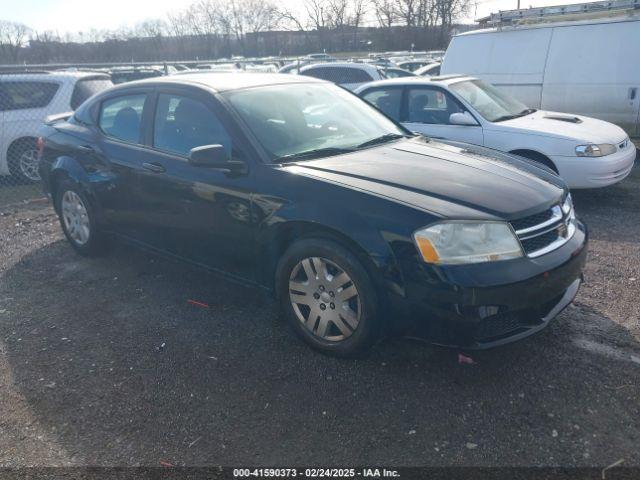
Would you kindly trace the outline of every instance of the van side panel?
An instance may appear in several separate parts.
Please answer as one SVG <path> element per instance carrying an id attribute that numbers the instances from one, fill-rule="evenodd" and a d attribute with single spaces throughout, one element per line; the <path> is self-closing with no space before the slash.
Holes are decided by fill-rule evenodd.
<path id="1" fill-rule="evenodd" d="M 597 118 L 617 124 L 631 135 L 637 135 L 637 124 L 640 101 L 640 20 L 556 27 L 549 51 L 543 89 L 542 104 L 543 109 L 581 114 Z M 632 91 L 637 88 L 634 99 Z"/>
<path id="2" fill-rule="evenodd" d="M 476 76 L 495 85 L 514 96 L 531 108 L 540 108 L 545 63 L 552 33 L 552 28 L 540 28 L 536 29 L 478 33 L 454 37 L 447 50 L 440 74 L 466 74 Z"/>

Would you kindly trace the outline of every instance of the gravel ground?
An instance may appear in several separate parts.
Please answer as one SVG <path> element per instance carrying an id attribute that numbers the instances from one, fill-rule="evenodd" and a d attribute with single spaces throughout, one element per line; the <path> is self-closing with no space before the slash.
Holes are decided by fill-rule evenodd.
<path id="1" fill-rule="evenodd" d="M 313 352 L 297 340 L 279 318 L 274 302 L 257 289 L 235 285 L 212 275 L 120 245 L 102 259 L 81 259 L 64 241 L 52 209 L 42 201 L 2 210 L 0 219 L 0 466 L 49 465 L 158 465 L 161 460 L 177 465 L 424 465 L 605 466 L 624 458 L 624 465 L 640 465 L 640 223 L 640 167 L 630 178 L 616 187 L 573 194 L 578 212 L 591 228 L 591 244 L 585 284 L 574 304 L 543 332 L 521 343 L 474 354 L 475 365 L 458 365 L 456 352 L 402 340 L 385 341 L 363 360 L 337 360 Z M 209 309 L 187 303 L 189 299 L 209 304 Z"/>

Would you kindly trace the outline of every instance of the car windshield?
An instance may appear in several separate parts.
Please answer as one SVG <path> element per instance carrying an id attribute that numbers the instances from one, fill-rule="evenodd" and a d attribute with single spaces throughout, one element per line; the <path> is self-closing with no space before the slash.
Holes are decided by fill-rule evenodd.
<path id="1" fill-rule="evenodd" d="M 228 92 L 225 96 L 232 106 L 239 114 L 274 162 L 331 155 L 390 141 L 403 137 L 408 133 L 363 100 L 335 85 L 301 83 L 260 87 Z"/>
<path id="2" fill-rule="evenodd" d="M 469 80 L 451 84 L 449 88 L 461 97 L 473 107 L 482 117 L 491 122 L 498 122 L 526 115 L 534 111 L 514 98 L 500 91 L 494 87 L 480 80 Z"/>

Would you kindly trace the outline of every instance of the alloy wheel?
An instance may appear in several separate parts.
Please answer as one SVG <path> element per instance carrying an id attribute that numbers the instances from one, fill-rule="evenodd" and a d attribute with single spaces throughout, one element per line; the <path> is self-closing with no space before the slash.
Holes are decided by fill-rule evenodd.
<path id="1" fill-rule="evenodd" d="M 289 295 L 292 307 L 299 321 L 315 336 L 325 341 L 338 342 L 350 337 L 356 329 L 361 319 L 361 303 L 357 288 L 350 276 L 341 268 L 333 262 L 324 258 L 316 257 L 310 257 L 302 260 L 293 268 L 289 280 Z"/>
<path id="2" fill-rule="evenodd" d="M 40 175 L 38 171 L 38 151 L 35 149 L 28 149 L 23 152 L 20 156 L 18 162 L 20 170 L 23 176 L 32 181 L 36 182 L 40 180 Z"/>
<path id="3" fill-rule="evenodd" d="M 90 233 L 90 225 L 88 213 L 86 207 L 78 194 L 69 190 L 63 194 L 61 204 L 61 212 L 65 227 L 69 235 L 78 245 L 85 245 L 89 239 Z"/>

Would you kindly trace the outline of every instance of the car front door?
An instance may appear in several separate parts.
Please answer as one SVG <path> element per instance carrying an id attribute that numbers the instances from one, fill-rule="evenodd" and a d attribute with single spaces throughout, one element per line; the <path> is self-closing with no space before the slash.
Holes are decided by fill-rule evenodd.
<path id="1" fill-rule="evenodd" d="M 404 126 L 409 130 L 426 135 L 433 138 L 464 142 L 483 146 L 484 141 L 482 128 L 479 124 L 475 125 L 455 125 L 450 122 L 451 115 L 455 113 L 466 113 L 467 109 L 449 93 L 439 87 L 421 86 L 407 87 L 402 117 Z"/>
<path id="2" fill-rule="evenodd" d="M 252 179 L 248 160 L 251 155 L 223 107 L 207 92 L 171 88 L 158 89 L 153 102 L 152 128 L 147 131 L 146 146 L 140 156 L 141 168 L 136 170 L 133 186 L 138 207 L 144 214 L 141 220 L 144 226 L 143 239 L 144 243 L 197 263 L 245 278 L 252 278 L 254 261 L 252 244 L 256 219 L 251 205 Z M 222 145 L 230 159 L 243 161 L 248 166 L 245 172 L 237 173 L 191 164 L 188 160 L 190 149 L 206 145 Z"/>
<path id="3" fill-rule="evenodd" d="M 0 80 L 0 175 L 5 175 L 9 173 L 7 162 L 6 149 L 7 148 L 5 140 L 5 123 L 4 119 L 5 111 L 8 107 L 8 98 L 4 90 L 2 82 Z"/>

